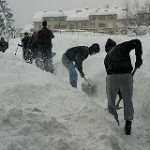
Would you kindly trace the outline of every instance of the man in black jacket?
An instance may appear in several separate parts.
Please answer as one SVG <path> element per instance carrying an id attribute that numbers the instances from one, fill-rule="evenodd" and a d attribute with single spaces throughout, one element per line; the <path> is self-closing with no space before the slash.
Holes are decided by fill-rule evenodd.
<path id="1" fill-rule="evenodd" d="M 77 72 L 75 68 L 77 68 L 77 69 L 83 79 L 84 75 L 82 65 L 83 60 L 87 58 L 89 54 L 92 55 L 93 55 L 99 52 L 100 50 L 99 44 L 96 43 L 94 44 L 90 47 L 82 46 L 74 47 L 69 49 L 64 53 L 62 58 L 62 62 L 67 69 L 69 73 L 70 83 L 72 86 L 73 87 L 77 88 L 77 80 L 78 76 Z M 73 63 L 74 61 L 75 63 L 75 64 Z"/>
<path id="2" fill-rule="evenodd" d="M 125 133 L 130 136 L 131 131 L 131 127 L 132 121 L 134 117 L 134 111 L 132 101 L 133 81 L 132 71 L 133 69 L 131 62 L 130 56 L 129 54 L 131 50 L 135 49 L 136 60 L 135 64 L 135 68 L 140 68 L 142 64 L 142 45 L 140 41 L 141 40 L 136 39 L 130 40 L 117 45 L 116 44 L 112 39 L 108 39 L 105 46 L 105 50 L 107 53 L 104 62 L 107 74 L 106 86 L 106 90 L 108 101 L 108 107 L 109 113 L 110 113 L 115 116 L 114 117 L 119 124 L 118 117 L 118 115 L 116 110 L 115 103 L 116 98 L 118 91 L 121 91 L 122 99 L 123 97 L 124 109 L 124 119 L 126 120 L 125 129 Z"/>
<path id="3" fill-rule="evenodd" d="M 36 42 L 38 46 L 38 57 L 41 57 L 43 61 L 44 65 L 44 70 L 52 73 L 54 72 L 54 67 L 52 63 L 53 62 L 52 57 L 52 40 L 54 37 L 53 32 L 47 28 L 47 21 L 43 21 L 42 24 L 42 29 L 38 31 L 37 37 L 37 41 Z"/>
<path id="4" fill-rule="evenodd" d="M 38 47 L 40 50 L 42 54 L 43 55 L 44 55 L 48 58 L 52 57 L 51 56 L 52 48 L 52 40 L 54 37 L 53 32 L 47 28 L 47 21 L 43 21 L 42 24 L 42 29 L 38 31 L 37 37 L 37 41 Z"/>

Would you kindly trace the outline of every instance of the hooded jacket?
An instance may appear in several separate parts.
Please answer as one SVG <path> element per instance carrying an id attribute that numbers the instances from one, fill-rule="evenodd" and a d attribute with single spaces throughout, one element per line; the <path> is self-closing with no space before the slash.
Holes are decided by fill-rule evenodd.
<path id="1" fill-rule="evenodd" d="M 137 67 L 136 64 L 142 64 L 142 57 L 141 59 L 142 51 L 142 45 L 140 41 L 141 40 L 136 39 L 124 42 L 120 44 L 116 45 L 114 41 L 110 39 L 109 39 L 106 44 L 105 46 L 105 50 L 107 53 L 107 54 L 104 61 L 105 66 L 107 74 L 109 75 L 116 74 L 131 73 L 133 69 L 131 62 L 130 55 L 130 51 L 134 49 L 135 49 L 135 53 L 136 57 L 135 67 Z"/>

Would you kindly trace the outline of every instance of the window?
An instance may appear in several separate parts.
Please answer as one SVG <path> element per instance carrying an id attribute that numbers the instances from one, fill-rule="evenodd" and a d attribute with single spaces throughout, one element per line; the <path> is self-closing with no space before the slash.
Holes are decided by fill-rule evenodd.
<path id="1" fill-rule="evenodd" d="M 89 20 L 96 20 L 96 16 L 89 16 Z"/>
<path id="2" fill-rule="evenodd" d="M 48 25 L 48 29 L 52 28 L 50 27 L 52 26 Z"/>
<path id="3" fill-rule="evenodd" d="M 101 20 L 105 20 L 105 16 L 103 15 L 97 17 L 99 18 L 97 19 Z"/>
<path id="4" fill-rule="evenodd" d="M 90 23 L 90 27 L 91 29 L 95 29 L 95 24 L 94 23 Z"/>
<path id="5" fill-rule="evenodd" d="M 108 23 L 108 28 L 113 28 L 113 23 Z"/>
<path id="6" fill-rule="evenodd" d="M 87 29 L 87 24 L 83 23 L 81 26 L 81 29 Z"/>
<path id="7" fill-rule="evenodd" d="M 108 19 L 111 20 L 112 19 L 116 19 L 117 17 L 117 15 L 108 15 Z"/>
<path id="8" fill-rule="evenodd" d="M 55 24 L 54 27 L 54 29 L 60 29 L 60 26 L 57 24 Z"/>
<path id="9" fill-rule="evenodd" d="M 69 29 L 73 29 L 73 24 L 69 24 Z"/>
<path id="10" fill-rule="evenodd" d="M 99 28 L 104 28 L 105 27 L 105 23 L 100 23 L 99 26 Z"/>
<path id="11" fill-rule="evenodd" d="M 66 29 L 66 25 L 61 25 L 60 23 L 60 29 Z"/>

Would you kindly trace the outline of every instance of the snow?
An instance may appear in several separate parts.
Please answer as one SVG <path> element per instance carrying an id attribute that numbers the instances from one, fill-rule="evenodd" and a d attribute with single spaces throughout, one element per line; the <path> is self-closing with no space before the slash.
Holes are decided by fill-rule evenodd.
<path id="1" fill-rule="evenodd" d="M 35 64 L 27 64 L 22 59 L 22 49 L 19 47 L 16 55 L 17 44 L 20 43 L 20 38 L 10 40 L 10 45 L 6 53 L 0 53 L 0 68 L 1 72 L 0 77 L 0 98 L 0 150 L 150 150 L 150 98 L 150 66 L 149 68 L 150 60 L 149 35 L 138 37 L 142 42 L 143 48 L 143 66 L 134 74 L 134 82 L 133 101 L 135 112 L 135 118 L 132 125 L 132 134 L 128 136 L 124 134 L 124 126 L 123 109 L 118 111 L 120 123 L 119 128 L 111 115 L 106 111 L 107 105 L 107 101 L 105 88 L 106 84 L 105 82 L 106 74 L 103 62 L 106 54 L 104 49 L 107 38 L 113 38 L 118 43 L 131 39 L 131 37 L 118 35 L 114 36 L 82 32 L 75 33 L 63 32 L 62 34 L 54 33 L 55 37 L 53 40 L 53 51 L 58 54 L 54 57 L 55 75 L 36 68 Z M 69 48 L 74 46 L 83 45 L 89 46 L 95 42 L 99 43 L 101 48 L 101 52 L 95 56 L 90 56 L 84 61 L 83 66 L 86 77 L 91 83 L 95 83 L 97 86 L 97 93 L 93 96 L 89 96 L 82 91 L 81 84 L 85 82 L 79 75 L 78 89 L 72 88 L 69 83 L 67 70 L 64 67 L 61 62 L 62 54 Z M 135 59 L 134 50 L 131 54 L 133 66 L 134 65 Z"/>
<path id="2" fill-rule="evenodd" d="M 120 19 L 122 19 L 124 17 L 125 13 L 124 9 L 120 8 L 106 8 L 108 9 L 104 8 L 83 8 L 79 9 L 71 9 L 55 11 L 39 11 L 35 13 L 32 19 L 32 22 L 37 22 L 41 21 L 43 17 L 50 17 L 48 16 L 54 17 L 63 16 L 67 16 L 67 21 L 82 20 L 89 20 L 89 15 L 104 15 L 113 14 L 117 14 L 117 18 Z"/>
<path id="3" fill-rule="evenodd" d="M 33 24 L 27 24 L 27 26 L 26 24 L 24 28 L 20 33 L 24 34 L 26 32 L 31 33 L 31 30 L 33 30 L 34 26 Z"/>

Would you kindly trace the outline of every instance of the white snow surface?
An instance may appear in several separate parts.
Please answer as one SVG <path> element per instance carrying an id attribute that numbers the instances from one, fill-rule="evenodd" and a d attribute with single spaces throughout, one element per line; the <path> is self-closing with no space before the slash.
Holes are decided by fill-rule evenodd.
<path id="1" fill-rule="evenodd" d="M 132 134 L 128 136 L 124 134 L 124 126 L 125 122 L 123 116 L 123 109 L 118 111 L 120 123 L 119 128 L 111 115 L 106 111 L 107 105 L 106 88 L 106 74 L 103 62 L 106 54 L 104 49 L 107 38 L 112 38 L 118 43 L 131 39 L 131 37 L 117 35 L 116 36 L 88 33 L 78 33 L 80 32 L 74 34 L 70 33 L 55 34 L 55 38 L 53 40 L 53 51 L 58 54 L 54 57 L 55 75 L 36 68 L 35 64 L 27 64 L 22 59 L 22 50 L 19 46 L 16 56 L 17 44 L 21 42 L 19 38 L 10 40 L 9 49 L 4 53 L 0 53 L 0 106 L 0 150 L 150 150 L 150 73 L 150 48 L 149 44 L 150 34 L 142 37 L 132 37 L 133 38 L 138 38 L 142 41 L 143 49 L 143 64 L 141 68 L 137 70 L 134 76 L 134 82 L 133 101 L 135 112 L 135 118 L 132 125 Z M 85 45 L 89 46 L 96 42 L 99 43 L 102 51 L 98 54 L 93 56 L 89 56 L 83 63 L 83 68 L 86 78 L 92 83 L 97 84 L 97 93 L 93 96 L 89 96 L 82 91 L 81 84 L 85 82 L 79 75 L 78 89 L 71 88 L 69 82 L 67 69 L 62 65 L 61 60 L 62 55 L 69 47 Z M 134 67 L 135 60 L 134 49 L 131 53 L 132 62 Z"/>

